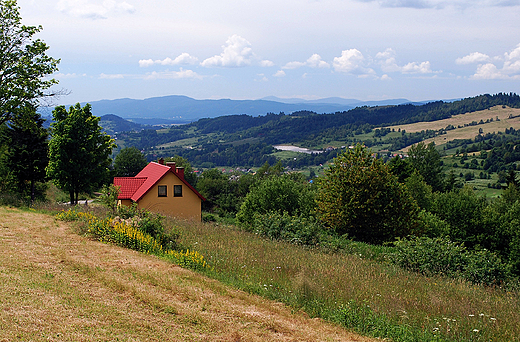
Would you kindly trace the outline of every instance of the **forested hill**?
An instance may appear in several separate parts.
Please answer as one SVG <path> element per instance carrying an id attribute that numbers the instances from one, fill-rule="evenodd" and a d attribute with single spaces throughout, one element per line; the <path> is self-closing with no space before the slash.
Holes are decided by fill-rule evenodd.
<path id="1" fill-rule="evenodd" d="M 265 158 L 274 144 L 293 144 L 314 148 L 321 148 L 337 144 L 346 145 L 355 142 L 357 135 L 369 132 L 374 128 L 382 126 L 445 119 L 455 115 L 488 109 L 497 105 L 520 108 L 520 96 L 512 93 L 506 94 L 499 93 L 495 95 L 482 95 L 453 102 L 436 101 L 422 105 L 411 104 L 369 107 L 365 106 L 346 111 L 329 114 L 319 114 L 309 111 L 301 111 L 290 114 L 281 113 L 277 114 L 269 113 L 263 116 L 233 115 L 204 119 L 185 125 L 174 126 L 158 131 L 154 129 L 145 129 L 139 132 L 118 134 L 118 138 L 126 146 L 135 146 L 141 149 L 151 149 L 148 154 L 155 159 L 163 150 L 166 155 L 181 155 L 197 164 L 209 162 L 221 165 L 255 165 L 263 162 L 261 156 Z M 411 138 L 422 140 L 425 137 L 412 137 L 404 134 L 401 138 L 407 140 L 399 143 L 407 145 L 416 141 Z M 176 142 L 181 140 L 190 142 L 188 143 Z M 247 163 L 243 160 L 247 154 Z M 321 159 L 328 157 L 322 154 Z M 189 145 L 189 149 L 182 147 Z"/>
<path id="2" fill-rule="evenodd" d="M 360 107 L 346 111 L 329 114 L 319 114 L 307 111 L 301 111 L 288 115 L 271 113 L 264 116 L 254 117 L 246 115 L 236 115 L 226 116 L 210 119 L 203 119 L 185 126 L 180 126 L 175 129 L 184 130 L 188 127 L 195 127 L 199 133 L 206 134 L 210 133 L 223 132 L 230 134 L 240 132 L 243 137 L 262 137 L 267 143 L 279 143 L 299 141 L 306 136 L 324 133 L 328 130 L 357 129 L 361 126 L 366 125 L 376 126 L 440 120 L 459 114 L 487 109 L 497 105 L 504 105 L 520 109 L 520 96 L 512 93 L 508 94 L 499 93 L 495 95 L 482 95 L 453 102 L 437 101 L 422 105 L 405 104 L 392 106 Z"/>

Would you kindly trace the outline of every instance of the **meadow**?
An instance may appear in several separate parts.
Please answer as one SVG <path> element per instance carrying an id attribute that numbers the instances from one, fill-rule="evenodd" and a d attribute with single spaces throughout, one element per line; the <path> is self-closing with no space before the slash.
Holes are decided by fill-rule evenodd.
<path id="1" fill-rule="evenodd" d="M 217 224 L 175 224 L 181 231 L 181 244 L 194 248 L 202 254 L 213 268 L 210 276 L 238 288 L 289 304 L 296 310 L 302 310 L 314 317 L 321 317 L 340 324 L 359 333 L 377 337 L 385 337 L 395 341 L 518 341 L 520 334 L 520 303 L 517 291 L 494 287 L 475 286 L 463 281 L 439 277 L 426 277 L 404 271 L 379 259 L 381 255 L 368 245 L 355 244 L 349 253 L 333 253 L 260 238 L 256 235 L 238 230 L 232 226 Z"/>

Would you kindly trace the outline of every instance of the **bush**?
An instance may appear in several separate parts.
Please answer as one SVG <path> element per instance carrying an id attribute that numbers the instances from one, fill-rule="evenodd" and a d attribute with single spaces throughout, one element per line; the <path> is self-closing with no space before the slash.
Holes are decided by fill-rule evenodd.
<path id="1" fill-rule="evenodd" d="M 262 215 L 270 212 L 277 211 L 280 213 L 285 212 L 292 216 L 310 216 L 314 210 L 314 193 L 311 185 L 300 179 L 295 180 L 296 177 L 289 175 L 284 175 L 280 177 L 272 176 L 255 185 L 246 196 L 236 217 L 239 222 L 249 224 L 252 222 L 255 212 Z"/>
<path id="2" fill-rule="evenodd" d="M 429 276 L 436 275 L 442 275 L 455 278 L 462 278 L 475 284 L 494 285 L 498 285 L 508 281 L 511 277 L 510 266 L 502 262 L 500 258 L 494 253 L 485 249 L 479 250 L 469 250 L 463 245 L 459 245 L 445 238 L 414 237 L 416 238 L 400 240 L 394 243 L 395 247 L 395 251 L 389 254 L 389 260 L 393 263 L 408 270 Z"/>
<path id="3" fill-rule="evenodd" d="M 298 216 L 291 216 L 286 212 L 281 213 L 273 211 L 265 214 L 255 213 L 250 228 L 251 230 L 260 235 L 277 240 L 282 240 L 301 245 L 316 245 L 320 242 L 320 238 L 323 233 L 323 229 L 319 222 L 312 217 Z"/>
<path id="4" fill-rule="evenodd" d="M 390 260 L 399 266 L 411 271 L 420 273 L 429 276 L 439 274 L 454 277 L 461 273 L 464 268 L 464 255 L 467 249 L 443 238 L 437 238 L 419 237 L 417 238 L 397 240 L 394 244 L 396 248 L 394 252 L 390 254 Z"/>
<path id="5" fill-rule="evenodd" d="M 418 223 L 419 227 L 417 231 L 418 235 L 424 236 L 432 238 L 439 237 L 445 237 L 449 235 L 450 229 L 450 225 L 445 221 L 440 218 L 436 215 L 427 211 L 423 210 L 418 213 Z"/>

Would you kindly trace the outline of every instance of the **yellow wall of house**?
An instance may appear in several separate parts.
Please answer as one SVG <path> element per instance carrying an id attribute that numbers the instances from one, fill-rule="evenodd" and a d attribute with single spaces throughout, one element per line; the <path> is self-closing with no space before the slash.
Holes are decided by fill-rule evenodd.
<path id="1" fill-rule="evenodd" d="M 170 172 L 168 172 L 161 180 L 144 195 L 138 203 L 139 208 L 163 214 L 168 216 L 191 220 L 201 221 L 201 199 L 178 178 L 177 176 Z M 167 186 L 167 197 L 158 197 L 158 186 L 165 185 Z M 182 197 L 174 197 L 174 185 L 182 185 Z"/>
<path id="2" fill-rule="evenodd" d="M 131 206 L 132 202 L 130 199 L 125 199 L 123 200 L 118 200 L 118 205 L 120 205 Z"/>

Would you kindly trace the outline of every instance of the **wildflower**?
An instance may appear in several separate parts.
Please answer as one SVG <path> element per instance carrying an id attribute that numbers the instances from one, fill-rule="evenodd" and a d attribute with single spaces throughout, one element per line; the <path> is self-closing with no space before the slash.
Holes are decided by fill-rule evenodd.
<path id="1" fill-rule="evenodd" d="M 473 329 L 473 332 L 479 332 L 479 330 L 477 329 Z"/>

